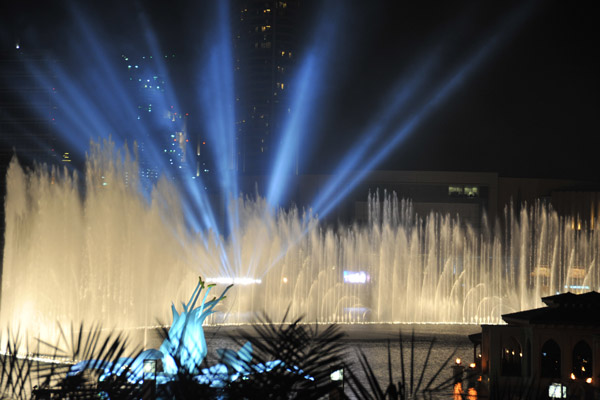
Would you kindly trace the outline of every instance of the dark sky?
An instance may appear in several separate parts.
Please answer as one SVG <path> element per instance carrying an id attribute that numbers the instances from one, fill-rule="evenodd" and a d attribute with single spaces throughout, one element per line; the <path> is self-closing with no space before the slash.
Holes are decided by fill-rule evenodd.
<path id="1" fill-rule="evenodd" d="M 376 168 L 383 169 L 492 171 L 507 176 L 573 178 L 600 180 L 597 164 L 600 147 L 593 142 L 600 132 L 599 104 L 600 38 L 597 22 L 600 16 L 591 2 L 540 1 L 536 2 L 426 1 L 347 1 L 330 19 L 339 33 L 322 87 L 321 104 L 307 151 L 305 170 L 311 172 L 333 169 L 344 154 L 359 145 L 365 128 L 403 87 L 399 82 L 411 83 L 415 73 L 423 70 L 423 60 L 434 59 L 432 69 L 392 125 L 380 143 L 385 146 L 403 121 L 418 114 L 460 68 L 468 65 L 479 52 L 488 51 L 434 107 L 421 118 L 415 128 Z M 164 46 L 184 54 L 201 54 L 206 44 L 200 33 L 211 17 L 208 8 L 196 7 L 200 2 L 172 2 L 89 1 L 76 3 L 84 12 L 94 16 L 99 37 L 112 42 L 116 53 L 135 47 L 144 39 L 139 30 L 141 15 L 146 15 Z M 0 39 L 4 50 L 20 39 L 23 45 L 49 49 L 68 59 L 74 17 L 67 2 L 1 2 Z M 303 1 L 302 37 L 309 43 L 314 31 L 313 20 L 326 9 L 321 1 Z M 185 98 L 191 94 L 182 91 L 177 94 Z"/>
<path id="2" fill-rule="evenodd" d="M 442 45 L 444 49 L 436 71 L 427 79 L 434 94 L 447 75 L 464 64 L 496 34 L 500 32 L 498 43 L 437 108 L 427 115 L 422 122 L 380 167 L 391 169 L 497 171 L 504 175 L 530 177 L 579 177 L 598 180 L 598 146 L 592 145 L 600 130 L 599 105 L 600 37 L 597 25 L 598 15 L 589 3 L 545 1 L 532 3 L 531 10 L 521 11 L 524 2 L 390 2 L 368 10 L 363 7 L 354 17 L 348 42 L 354 43 L 345 84 L 333 102 L 340 108 L 342 131 L 352 132 L 359 119 L 373 114 L 373 106 L 385 107 L 385 95 L 396 80 L 411 75 L 419 60 L 435 52 L 436 46 Z M 524 13 L 522 24 L 506 25 L 511 15 Z M 416 95 L 414 103 L 416 113 L 425 99 Z"/>

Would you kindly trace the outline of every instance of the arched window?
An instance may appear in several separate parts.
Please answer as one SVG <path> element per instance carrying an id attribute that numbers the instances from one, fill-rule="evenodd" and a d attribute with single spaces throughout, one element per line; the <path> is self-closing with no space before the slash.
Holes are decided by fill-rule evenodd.
<path id="1" fill-rule="evenodd" d="M 572 373 L 579 379 L 584 379 L 592 377 L 592 363 L 593 359 L 592 350 L 590 346 L 586 342 L 582 340 L 575 345 L 573 349 L 573 362 L 572 360 L 573 369 Z"/>
<path id="2" fill-rule="evenodd" d="M 502 350 L 502 376 L 521 376 L 521 367 L 522 351 L 521 347 L 519 343 L 514 337 L 510 337 L 506 342 Z"/>
<path id="3" fill-rule="evenodd" d="M 551 378 L 561 378 L 561 350 L 558 344 L 554 340 L 550 339 L 551 340 L 546 341 L 542 347 L 541 354 L 541 376 Z"/>

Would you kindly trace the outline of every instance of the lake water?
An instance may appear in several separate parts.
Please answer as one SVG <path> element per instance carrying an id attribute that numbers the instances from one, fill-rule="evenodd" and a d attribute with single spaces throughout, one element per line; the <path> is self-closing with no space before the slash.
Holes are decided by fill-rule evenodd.
<path id="1" fill-rule="evenodd" d="M 433 397 L 440 398 L 448 398 L 457 397 L 455 392 L 458 388 L 452 385 L 452 367 L 456 358 L 460 358 L 464 367 L 473 361 L 473 346 L 468 338 L 469 334 L 481 332 L 480 326 L 474 325 L 411 324 L 355 324 L 351 325 L 339 325 L 345 336 L 344 341 L 348 348 L 346 359 L 354 365 L 354 370 L 364 384 L 368 383 L 359 362 L 359 352 L 364 353 L 381 387 L 385 390 L 389 382 L 388 341 L 391 351 L 392 381 L 397 382 L 402 380 L 401 355 L 398 336 L 402 335 L 405 372 L 405 383 L 410 389 L 411 375 L 411 335 L 414 330 L 414 354 L 412 380 L 414 390 L 421 380 L 420 387 L 424 388 L 439 370 L 437 377 L 430 386 L 435 387 L 447 380 L 446 389 Z M 253 332 L 252 326 L 221 326 L 219 327 L 205 327 L 205 333 L 209 352 L 208 357 L 217 358 L 215 349 L 222 348 L 238 349 L 229 336 L 236 336 L 240 331 Z M 426 367 L 425 362 L 432 338 L 436 339 Z M 440 367 L 452 356 L 450 362 L 439 372 Z M 345 392 L 352 397 L 346 385 Z"/>

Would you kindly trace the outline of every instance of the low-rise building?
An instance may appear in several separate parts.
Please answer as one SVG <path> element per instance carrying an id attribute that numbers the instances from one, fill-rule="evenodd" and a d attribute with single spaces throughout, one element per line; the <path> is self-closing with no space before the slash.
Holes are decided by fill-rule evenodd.
<path id="1" fill-rule="evenodd" d="M 594 394 L 600 392 L 600 294 L 594 291 L 581 294 L 566 293 L 542 298 L 547 307 L 507 314 L 502 316 L 507 325 L 482 325 L 481 354 L 480 364 L 482 375 L 489 379 L 491 389 L 509 387 L 558 398 L 593 398 Z"/>

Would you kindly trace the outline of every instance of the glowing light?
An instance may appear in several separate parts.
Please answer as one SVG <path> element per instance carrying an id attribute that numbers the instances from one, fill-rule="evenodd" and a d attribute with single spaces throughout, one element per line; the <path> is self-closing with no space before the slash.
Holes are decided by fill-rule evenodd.
<path id="1" fill-rule="evenodd" d="M 576 377 L 574 373 L 572 373 L 571 372 L 570 377 L 573 381 L 574 379 L 575 381 Z"/>
<path id="2" fill-rule="evenodd" d="M 367 283 L 370 279 L 369 274 L 364 271 L 343 271 L 343 279 L 345 283 L 359 284 L 363 284 Z"/>
<path id="3" fill-rule="evenodd" d="M 258 279 L 243 277 L 210 277 L 205 280 L 209 283 L 222 284 L 229 285 L 233 284 L 234 285 L 244 285 L 261 284 L 263 280 Z"/>
<path id="4" fill-rule="evenodd" d="M 339 369 L 334 371 L 330 374 L 330 380 L 333 381 L 343 381 L 344 371 L 343 369 Z"/>
<path id="5" fill-rule="evenodd" d="M 456 358 L 455 360 L 455 364 L 458 365 L 460 365 L 462 361 L 460 358 Z"/>
<path id="6" fill-rule="evenodd" d="M 589 376 L 586 380 L 586 383 L 591 384 L 593 381 L 594 380 L 590 377 Z"/>
<path id="7" fill-rule="evenodd" d="M 157 360 L 153 360 L 152 359 L 148 360 L 144 360 L 143 365 L 143 372 L 146 374 L 154 374 L 156 373 L 157 365 Z"/>
<path id="8" fill-rule="evenodd" d="M 476 363 L 470 363 L 469 366 L 471 369 L 475 369 L 476 367 Z"/>
<path id="9" fill-rule="evenodd" d="M 564 288 L 567 289 L 584 290 L 590 290 L 590 286 L 584 285 L 564 285 Z"/>
<path id="10" fill-rule="evenodd" d="M 566 386 L 559 383 L 553 383 L 549 385 L 548 390 L 548 397 L 553 398 L 567 398 L 567 388 Z"/>
<path id="11" fill-rule="evenodd" d="M 0 355 L 5 356 L 14 357 L 17 359 L 51 364 L 68 365 L 73 365 L 76 363 L 72 360 L 66 359 L 62 359 L 56 356 L 50 357 L 43 356 L 25 355 L 20 353 L 16 354 L 9 352 L 4 351 L 0 351 Z"/>

